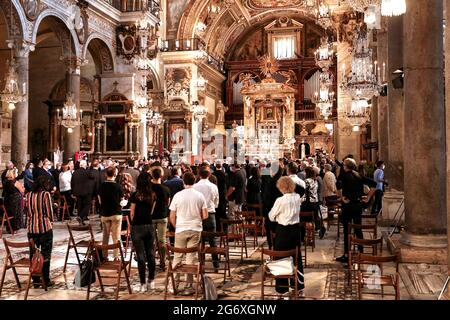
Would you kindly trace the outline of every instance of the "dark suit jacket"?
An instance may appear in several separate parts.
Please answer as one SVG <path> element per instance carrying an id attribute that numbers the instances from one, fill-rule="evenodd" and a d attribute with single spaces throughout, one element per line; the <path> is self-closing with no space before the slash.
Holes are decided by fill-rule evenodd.
<path id="1" fill-rule="evenodd" d="M 104 180 L 102 176 L 102 174 L 100 170 L 93 168 L 91 168 L 87 170 L 89 170 L 89 174 L 93 176 L 94 182 L 93 195 L 98 195 L 99 193 L 100 187 Z"/>
<path id="2" fill-rule="evenodd" d="M 93 172 L 89 169 L 79 168 L 74 172 L 71 180 L 71 184 L 72 194 L 76 196 L 82 196 L 93 195 L 95 186 L 95 180 Z"/>
<path id="3" fill-rule="evenodd" d="M 221 203 L 226 201 L 227 183 L 227 175 L 221 170 L 215 170 L 212 175 L 216 177 L 217 181 L 217 185 L 219 193 L 219 202 Z"/>
<path id="4" fill-rule="evenodd" d="M 170 191 L 170 198 L 173 199 L 174 195 L 178 192 L 184 189 L 184 187 L 183 180 L 180 178 L 176 176 L 168 180 L 167 180 L 162 184 L 168 187 Z"/>

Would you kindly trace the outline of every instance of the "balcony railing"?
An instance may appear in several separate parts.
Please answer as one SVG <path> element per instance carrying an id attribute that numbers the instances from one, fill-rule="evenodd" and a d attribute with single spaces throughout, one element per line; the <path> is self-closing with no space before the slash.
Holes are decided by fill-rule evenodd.
<path id="1" fill-rule="evenodd" d="M 102 0 L 119 10 L 123 12 L 130 12 L 147 11 L 151 11 L 152 14 L 156 14 L 160 9 L 160 0 Z"/>
<path id="2" fill-rule="evenodd" d="M 224 72 L 224 64 L 223 60 L 216 58 L 212 56 L 206 52 L 206 44 L 202 39 L 198 38 L 193 38 L 189 39 L 176 39 L 162 40 L 159 48 L 161 52 L 189 51 L 199 51 L 199 55 L 196 58 L 203 61 L 209 65 L 213 67 L 222 72 Z"/>

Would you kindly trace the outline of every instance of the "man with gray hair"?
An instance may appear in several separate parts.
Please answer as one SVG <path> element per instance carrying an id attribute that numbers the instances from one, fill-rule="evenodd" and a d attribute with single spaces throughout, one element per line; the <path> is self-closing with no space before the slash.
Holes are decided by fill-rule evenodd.
<path id="1" fill-rule="evenodd" d="M 92 195 L 94 194 L 95 182 L 95 178 L 91 171 L 87 169 L 87 164 L 86 160 L 81 160 L 79 164 L 79 168 L 73 174 L 71 181 L 71 186 L 72 194 L 76 197 L 77 201 L 76 202 L 78 215 L 77 219 L 81 225 L 84 225 L 84 221 L 88 220 L 88 215 L 90 211 L 92 199 Z"/>

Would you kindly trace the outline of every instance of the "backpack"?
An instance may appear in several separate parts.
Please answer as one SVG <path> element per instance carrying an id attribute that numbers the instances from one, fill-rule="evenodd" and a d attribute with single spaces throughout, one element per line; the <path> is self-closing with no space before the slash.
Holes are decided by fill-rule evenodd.
<path id="1" fill-rule="evenodd" d="M 204 278 L 204 283 L 205 289 L 204 287 L 205 296 L 205 300 L 217 300 L 218 298 L 216 287 L 213 281 L 210 277 L 205 275 Z"/>

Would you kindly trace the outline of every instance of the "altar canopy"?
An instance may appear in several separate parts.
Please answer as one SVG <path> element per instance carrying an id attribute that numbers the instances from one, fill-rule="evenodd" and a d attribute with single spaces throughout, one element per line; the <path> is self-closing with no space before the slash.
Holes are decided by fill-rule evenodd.
<path id="1" fill-rule="evenodd" d="M 287 84 L 278 82 L 271 76 L 278 72 L 278 65 L 275 59 L 268 57 L 264 57 L 260 59 L 262 72 L 266 77 L 259 83 L 250 84 L 251 74 L 244 75 L 241 79 L 243 86 L 241 92 L 243 97 L 244 119 L 244 139 L 243 143 L 245 150 L 245 154 L 251 157 L 257 157 L 261 159 L 277 159 L 281 157 L 290 155 L 295 150 L 295 97 L 297 90 Z"/>

